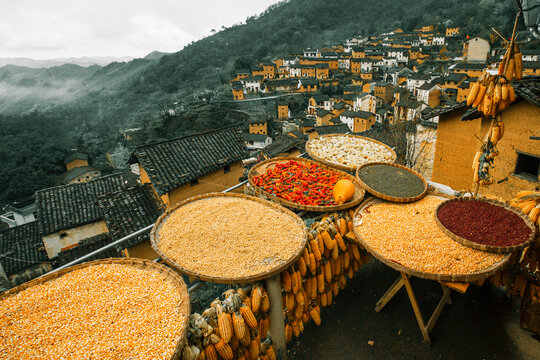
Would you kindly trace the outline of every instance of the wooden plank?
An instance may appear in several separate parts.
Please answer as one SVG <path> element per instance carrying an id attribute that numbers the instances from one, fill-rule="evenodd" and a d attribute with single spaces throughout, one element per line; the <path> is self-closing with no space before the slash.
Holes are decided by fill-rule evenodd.
<path id="1" fill-rule="evenodd" d="M 419 326 L 423 336 L 425 342 L 431 345 L 431 341 L 420 309 L 415 295 L 411 285 L 409 279 L 408 275 L 402 272 L 401 275 L 411 304 Z"/>
<path id="2" fill-rule="evenodd" d="M 459 292 L 463 294 L 465 294 L 469 286 L 469 283 L 453 282 L 441 282 L 443 285 Z"/>
<path id="3" fill-rule="evenodd" d="M 400 276 L 391 286 L 380 299 L 376 304 L 375 310 L 376 312 L 380 312 L 384 307 L 395 295 L 402 287 L 404 284 L 403 280 Z"/>

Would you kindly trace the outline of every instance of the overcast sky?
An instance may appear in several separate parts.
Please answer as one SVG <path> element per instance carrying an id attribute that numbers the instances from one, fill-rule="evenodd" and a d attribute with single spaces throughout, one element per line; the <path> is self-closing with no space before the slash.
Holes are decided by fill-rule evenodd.
<path id="1" fill-rule="evenodd" d="M 37 59 L 89 56 L 125 56 L 142 57 L 154 50 L 166 52 L 180 51 L 186 44 L 210 34 L 211 29 L 219 30 L 223 26 L 227 27 L 244 20 L 249 16 L 261 13 L 270 5 L 279 0 L 197 0 L 193 1 L 179 0 L 0 0 L 0 57 L 29 57 Z"/>

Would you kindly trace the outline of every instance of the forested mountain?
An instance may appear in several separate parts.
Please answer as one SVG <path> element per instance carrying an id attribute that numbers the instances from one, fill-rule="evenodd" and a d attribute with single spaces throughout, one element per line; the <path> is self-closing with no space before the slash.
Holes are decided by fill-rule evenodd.
<path id="1" fill-rule="evenodd" d="M 107 172 L 106 152 L 112 153 L 121 143 L 130 149 L 139 144 L 228 124 L 239 120 L 235 113 L 227 111 L 233 104 L 217 107 L 211 104 L 202 106 L 200 99 L 207 101 L 211 98 L 229 99 L 228 81 L 234 70 L 301 50 L 306 47 L 318 48 L 338 43 L 352 36 L 370 34 L 399 27 L 408 30 L 432 23 L 443 30 L 448 25 L 461 26 L 464 34 L 487 36 L 492 26 L 504 34 L 509 34 L 515 14 L 515 2 L 511 0 L 452 1 L 436 0 L 335 0 L 290 0 L 271 6 L 262 14 L 249 17 L 243 24 L 223 29 L 213 35 L 185 46 L 181 51 L 170 55 L 152 54 L 142 59 L 100 66 L 81 67 L 76 65 L 65 65 L 44 69 L 33 69 L 8 65 L 0 69 L 0 204 L 32 194 L 35 190 L 55 184 L 55 175 L 61 174 L 64 157 L 76 148 L 91 155 L 94 165 Z M 184 112 L 175 118 L 176 130 L 169 132 L 171 120 L 163 116 L 165 110 L 176 107 Z M 129 128 L 142 128 L 130 141 L 121 136 L 121 131 Z"/>

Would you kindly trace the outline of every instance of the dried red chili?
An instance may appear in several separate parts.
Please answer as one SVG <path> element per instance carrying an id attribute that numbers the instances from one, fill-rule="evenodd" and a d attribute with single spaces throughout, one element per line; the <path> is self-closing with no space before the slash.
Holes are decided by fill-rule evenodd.
<path id="1" fill-rule="evenodd" d="M 315 164 L 304 163 L 292 160 L 285 163 L 279 163 L 265 173 L 257 176 L 252 177 L 254 184 L 269 193 L 289 201 L 304 205 L 323 206 L 336 205 L 333 196 L 333 188 L 337 181 L 345 177 L 340 174 L 331 170 L 322 168 Z"/>
<path id="2" fill-rule="evenodd" d="M 492 246 L 505 247 L 518 245 L 526 242 L 529 238 L 531 230 L 519 216 L 512 212 L 502 207 L 485 202 L 472 200 L 474 201 L 454 201 L 446 203 L 439 208 L 437 215 L 440 223 L 453 233 L 472 242 L 485 245 Z"/>

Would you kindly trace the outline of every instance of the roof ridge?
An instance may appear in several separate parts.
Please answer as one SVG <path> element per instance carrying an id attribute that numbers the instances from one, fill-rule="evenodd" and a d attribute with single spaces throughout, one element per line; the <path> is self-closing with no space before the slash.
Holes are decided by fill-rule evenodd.
<path id="1" fill-rule="evenodd" d="M 165 140 L 149 144 L 139 146 L 134 149 L 132 153 L 133 153 L 137 150 L 154 146 L 160 144 L 171 142 L 183 139 L 186 139 L 198 136 L 205 135 L 218 132 L 232 128 L 236 127 L 240 129 L 241 131 L 241 123 L 226 126 L 218 129 L 210 130 L 202 132 L 170 139 Z"/>
<path id="2" fill-rule="evenodd" d="M 120 173 L 112 173 L 114 174 L 110 174 L 98 177 L 85 182 L 75 183 L 69 184 L 65 184 L 37 190 L 36 193 L 41 193 L 46 191 L 50 191 L 54 189 L 70 187 L 85 186 L 89 185 L 91 183 L 102 181 L 106 179 L 119 176 L 124 177 L 124 174 Z"/>

